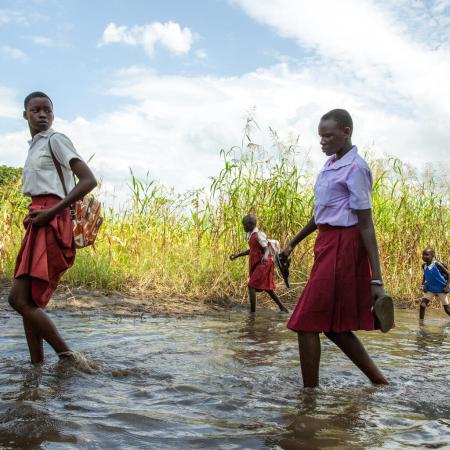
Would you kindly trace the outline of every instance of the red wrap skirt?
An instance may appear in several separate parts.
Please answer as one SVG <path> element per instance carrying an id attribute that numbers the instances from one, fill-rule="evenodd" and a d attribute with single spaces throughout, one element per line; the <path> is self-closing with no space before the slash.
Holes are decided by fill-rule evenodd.
<path id="1" fill-rule="evenodd" d="M 315 258 L 309 279 L 292 314 L 287 326 L 294 331 L 313 332 L 340 332 L 362 330 L 372 330 L 377 329 L 372 311 L 371 288 L 371 271 L 367 253 L 361 238 L 359 227 L 339 228 L 326 225 L 318 225 L 319 232 L 314 247 L 314 254 Z"/>
<path id="2" fill-rule="evenodd" d="M 258 241 L 257 233 L 253 233 L 249 242 L 250 251 L 249 256 L 249 275 L 248 286 L 258 291 L 271 290 L 275 289 L 274 272 L 274 263 L 271 255 L 266 262 L 262 262 L 262 258 L 265 252 L 265 249 L 261 247 Z"/>
<path id="3" fill-rule="evenodd" d="M 29 276 L 31 281 L 31 293 L 32 299 L 40 308 L 45 308 L 65 271 L 73 265 L 75 258 L 75 248 L 73 240 L 72 227 L 69 209 L 65 210 L 54 217 L 47 225 L 39 227 L 31 224 L 27 216 L 24 220 L 24 226 L 26 230 L 16 262 L 14 277 Z M 32 202 L 29 207 L 29 212 L 50 208 L 61 200 L 57 195 L 41 195 L 32 197 Z"/>

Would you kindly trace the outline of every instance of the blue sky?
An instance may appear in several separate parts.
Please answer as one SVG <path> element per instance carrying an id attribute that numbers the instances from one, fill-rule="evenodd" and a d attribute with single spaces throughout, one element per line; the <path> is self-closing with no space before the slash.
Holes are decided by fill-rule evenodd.
<path id="1" fill-rule="evenodd" d="M 180 74 L 191 76 L 208 74 L 220 76 L 238 76 L 257 69 L 275 64 L 280 54 L 290 54 L 301 58 L 303 50 L 289 40 L 278 36 L 243 13 L 241 9 L 226 0 L 156 1 L 135 0 L 127 1 L 118 0 L 74 1 L 67 0 L 29 1 L 2 1 L 0 5 L 11 21 L 0 26 L 0 38 L 2 45 L 19 50 L 24 56 L 15 58 L 6 52 L 2 54 L 2 66 L 7 69 L 2 78 L 9 88 L 17 92 L 18 98 L 23 93 L 38 89 L 49 93 L 57 106 L 57 112 L 69 121 L 80 115 L 89 118 L 120 105 L 118 99 L 104 94 L 104 87 L 114 73 L 124 67 L 134 65 L 152 67 L 162 75 Z M 156 49 L 151 61 L 140 47 L 96 46 L 109 22 L 130 27 L 136 24 L 142 25 L 158 22 L 164 23 L 175 20 L 182 27 L 189 27 L 196 35 L 191 51 L 186 55 L 176 55 L 162 48 Z M 195 55 L 196 50 L 206 52 L 209 58 L 203 59 Z"/>
<path id="2" fill-rule="evenodd" d="M 309 154 L 318 165 L 323 159 L 318 146 L 316 127 L 321 114 L 334 107 L 348 108 L 355 120 L 355 142 L 379 156 L 386 152 L 402 158 L 421 170 L 431 163 L 440 166 L 447 163 L 450 138 L 450 90 L 448 81 L 450 74 L 450 2 L 446 0 L 344 0 L 337 2 L 330 0 L 241 0 L 141 1 L 0 0 L 0 153 L 1 163 L 20 166 L 25 159 L 27 132 L 21 113 L 21 100 L 30 91 L 43 90 L 53 98 L 56 116 L 55 128 L 69 135 L 85 158 L 95 153 L 94 168 L 103 179 L 105 188 L 120 190 L 127 178 L 129 168 L 181 189 L 201 186 L 220 168 L 219 149 L 239 143 L 246 114 L 253 109 L 262 131 L 254 138 L 265 145 L 269 142 L 268 127 L 276 128 L 283 138 L 300 135 L 299 151 Z"/>

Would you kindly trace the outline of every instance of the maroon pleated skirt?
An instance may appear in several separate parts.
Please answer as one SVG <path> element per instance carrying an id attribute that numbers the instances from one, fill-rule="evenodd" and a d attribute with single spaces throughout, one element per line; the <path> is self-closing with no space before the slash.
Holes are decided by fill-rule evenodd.
<path id="1" fill-rule="evenodd" d="M 367 253 L 362 240 L 358 226 L 342 228 L 325 225 L 318 225 L 319 230 L 314 249 L 315 258 L 309 279 L 287 325 L 292 331 L 315 332 L 340 332 L 362 330 L 373 330 L 377 328 L 372 311 L 371 288 L 371 271 Z"/>
<path id="2" fill-rule="evenodd" d="M 26 230 L 16 262 L 14 277 L 29 276 L 31 281 L 31 295 L 34 302 L 41 308 L 45 308 L 65 271 L 73 265 L 75 258 L 75 248 L 73 240 L 72 224 L 69 209 L 66 209 L 51 220 L 47 225 L 39 227 L 32 225 L 27 216 L 24 220 L 24 226 Z M 32 202 L 29 207 L 29 212 L 50 208 L 61 200 L 57 195 L 41 195 L 32 197 Z"/>

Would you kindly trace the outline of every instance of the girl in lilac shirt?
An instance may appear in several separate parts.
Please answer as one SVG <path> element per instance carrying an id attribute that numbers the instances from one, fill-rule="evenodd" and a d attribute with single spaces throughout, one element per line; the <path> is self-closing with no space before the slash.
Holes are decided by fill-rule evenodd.
<path id="1" fill-rule="evenodd" d="M 357 148 L 351 144 L 353 125 L 349 112 L 337 108 L 324 115 L 319 124 L 322 151 L 329 157 L 318 176 L 315 186 L 314 215 L 301 231 L 297 234 L 279 256 L 286 260 L 297 244 L 318 228 L 319 232 L 314 247 L 315 261 L 308 282 L 288 323 L 288 327 L 298 334 L 301 367 L 304 387 L 317 387 L 319 380 L 320 346 L 319 333 L 322 332 L 341 349 L 364 374 L 375 384 L 388 384 L 387 380 L 376 366 L 353 331 L 379 329 L 386 333 L 393 325 L 394 317 L 392 300 L 384 291 L 371 209 L 372 176 L 367 163 L 359 156 Z"/>

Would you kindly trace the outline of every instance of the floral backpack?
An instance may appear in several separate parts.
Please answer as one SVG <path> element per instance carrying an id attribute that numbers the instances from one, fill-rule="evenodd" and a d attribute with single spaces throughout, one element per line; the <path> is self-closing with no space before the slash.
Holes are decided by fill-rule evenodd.
<path id="1" fill-rule="evenodd" d="M 76 249 L 77 248 L 83 248 L 94 243 L 103 220 L 101 213 L 101 203 L 93 197 L 86 195 L 82 199 L 75 202 L 74 204 L 70 206 L 70 212 L 73 228 L 73 236 Z M 59 177 L 61 181 L 65 195 L 67 196 L 67 191 L 62 172 L 61 165 L 54 155 L 49 138 L 49 147 L 52 158 Z"/>

